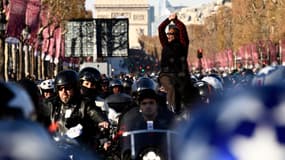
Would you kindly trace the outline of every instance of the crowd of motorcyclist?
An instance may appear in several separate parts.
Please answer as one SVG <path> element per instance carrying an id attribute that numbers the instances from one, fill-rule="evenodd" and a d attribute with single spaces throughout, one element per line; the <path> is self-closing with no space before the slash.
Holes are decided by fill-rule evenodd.
<path id="1" fill-rule="evenodd" d="M 194 89 L 189 92 L 185 92 L 192 100 L 182 106 L 182 111 L 178 113 L 174 112 L 167 107 L 166 93 L 163 87 L 159 83 L 157 74 L 151 75 L 147 75 L 133 76 L 125 74 L 118 75 L 117 77 L 110 77 L 103 75 L 96 69 L 89 67 L 84 68 L 78 72 L 71 70 L 64 70 L 58 73 L 54 79 L 48 79 L 36 82 L 28 79 L 24 79 L 13 82 L 0 82 L 1 92 L 1 123 L 8 122 L 12 119 L 18 123 L 24 120 L 37 126 L 35 130 L 42 133 L 35 133 L 35 138 L 40 138 L 41 140 L 34 146 L 38 156 L 42 155 L 44 157 L 25 157 L 28 159 L 51 159 L 64 157 L 64 151 L 55 150 L 53 145 L 57 145 L 52 140 L 63 138 L 74 140 L 79 145 L 81 150 L 80 154 L 85 154 L 104 159 L 114 159 L 115 153 L 118 159 L 122 158 L 119 137 L 125 132 L 135 130 L 145 129 L 149 127 L 148 121 L 152 121 L 152 127 L 156 129 L 164 129 L 169 130 L 174 129 L 175 124 L 185 121 L 191 118 L 191 113 L 195 110 L 197 106 L 209 106 L 218 97 L 223 97 L 225 93 L 236 91 L 256 85 L 263 85 L 272 81 L 282 81 L 262 77 L 263 76 L 278 71 L 278 74 L 284 77 L 284 66 L 268 66 L 257 71 L 244 68 L 238 70 L 222 71 L 213 69 L 206 73 L 192 72 L 190 78 Z M 24 156 L 25 152 L 21 153 L 23 155 L 15 155 L 7 151 L 6 155 L 1 152 L 0 157 Z M 45 147 L 49 148 L 50 152 L 42 153 L 40 147 L 45 143 Z M 16 134 L 16 128 L 12 131 Z M 27 129 L 24 124 L 23 130 Z M 0 136 L 5 134 L 1 131 Z M 41 135 L 47 138 L 42 139 Z M 0 145 L 5 145 L 2 141 Z M 6 132 L 6 137 L 9 137 Z"/>

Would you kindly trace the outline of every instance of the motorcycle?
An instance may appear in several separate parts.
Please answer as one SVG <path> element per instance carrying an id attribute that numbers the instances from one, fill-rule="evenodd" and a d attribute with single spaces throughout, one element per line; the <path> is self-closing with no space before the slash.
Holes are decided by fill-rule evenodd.
<path id="1" fill-rule="evenodd" d="M 93 160 L 100 159 L 98 154 L 91 150 L 92 149 L 86 146 L 88 145 L 82 143 L 80 140 L 80 137 L 82 134 L 83 125 L 82 127 L 81 124 L 79 124 L 75 126 L 68 129 L 67 129 L 65 133 L 61 132 L 56 132 L 52 133 L 52 137 L 58 150 L 62 153 L 63 153 L 63 158 L 66 159 L 75 160 L 88 159 Z M 58 122 L 57 127 L 61 127 L 63 126 L 59 123 Z M 89 140 L 92 141 L 92 139 Z"/>
<path id="2" fill-rule="evenodd" d="M 75 160 L 87 159 L 90 160 L 99 159 L 98 156 L 93 153 L 89 150 L 84 148 L 77 140 L 67 136 L 66 135 L 54 134 L 53 136 L 56 146 L 61 153 L 63 153 L 63 157 L 64 159 Z"/>
<path id="3" fill-rule="evenodd" d="M 147 129 L 133 130 L 125 132 L 124 131 L 119 139 L 121 158 L 123 160 L 135 160 L 140 159 L 165 160 L 169 160 L 173 159 L 174 155 L 173 155 L 171 147 L 175 136 L 177 135 L 177 133 L 171 130 L 159 129 L 155 129 L 151 127 L 152 123 L 152 121 L 148 121 Z"/>

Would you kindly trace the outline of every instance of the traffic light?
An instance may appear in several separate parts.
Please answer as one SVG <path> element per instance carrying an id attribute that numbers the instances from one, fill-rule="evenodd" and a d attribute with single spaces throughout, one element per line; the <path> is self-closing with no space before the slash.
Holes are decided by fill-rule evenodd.
<path id="1" fill-rule="evenodd" d="M 200 47 L 197 51 L 197 58 L 199 59 L 203 58 L 203 51 Z"/>
<path id="2" fill-rule="evenodd" d="M 141 71 L 142 73 L 146 71 L 145 70 L 143 66 L 139 66 L 140 73 Z"/>

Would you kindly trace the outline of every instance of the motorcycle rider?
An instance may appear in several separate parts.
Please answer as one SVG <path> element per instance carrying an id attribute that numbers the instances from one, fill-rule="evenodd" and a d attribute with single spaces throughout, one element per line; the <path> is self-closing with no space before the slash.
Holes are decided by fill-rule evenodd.
<path id="1" fill-rule="evenodd" d="M 123 90 L 123 83 L 121 79 L 117 78 L 115 79 L 113 79 L 110 83 L 109 89 L 110 88 L 112 92 L 112 94 L 117 94 L 122 92 Z"/>
<path id="2" fill-rule="evenodd" d="M 83 99 L 80 93 L 79 81 L 79 77 L 76 71 L 70 70 L 66 70 L 59 72 L 55 79 L 55 84 L 56 96 L 47 103 L 51 111 L 50 117 L 52 123 L 50 127 L 50 131 L 58 133 L 62 135 L 66 135 L 71 138 L 75 138 L 87 146 L 92 147 L 98 147 L 98 142 L 96 141 L 96 137 L 100 131 L 100 128 L 108 128 L 109 124 L 107 120 L 98 107 L 97 107 L 92 103 Z"/>
<path id="3" fill-rule="evenodd" d="M 85 99 L 91 102 L 91 103 L 94 102 L 96 106 L 101 108 L 103 110 L 102 108 L 104 103 L 104 99 L 99 95 L 101 90 L 101 74 L 97 69 L 90 67 L 86 67 L 79 71 L 80 87 L 81 94 L 84 98 Z"/>
<path id="4" fill-rule="evenodd" d="M 165 108 L 164 110 L 159 104 L 157 91 L 155 82 L 151 79 L 147 77 L 142 77 L 135 82 L 133 88 L 136 88 L 136 97 L 138 106 L 135 106 L 122 116 L 119 125 L 119 130 L 117 135 L 120 143 L 119 147 L 118 147 L 121 154 L 122 159 L 145 159 L 149 158 L 150 154 L 156 155 L 152 157 L 163 157 L 162 159 L 168 156 L 166 147 L 169 145 L 165 142 L 164 136 L 166 132 L 170 131 L 171 125 L 174 119 L 174 113 Z M 158 129 L 160 131 L 165 131 L 165 133 L 157 133 Z M 135 131 L 141 132 L 143 133 L 136 134 Z M 154 133 L 150 132 L 154 131 Z"/>
<path id="5" fill-rule="evenodd" d="M 80 89 L 82 95 L 87 98 L 94 99 L 95 96 L 95 99 L 97 95 L 100 88 L 101 75 L 99 71 L 97 69 L 90 67 L 86 67 L 79 71 L 80 87 L 81 91 Z"/>
<path id="6" fill-rule="evenodd" d="M 101 78 L 101 88 L 100 97 L 102 97 L 104 99 L 110 95 L 111 93 L 109 89 L 109 85 L 110 81 L 108 77 L 107 76 L 103 74 Z"/>
<path id="7" fill-rule="evenodd" d="M 117 124 L 121 115 L 123 114 L 132 107 L 133 102 L 132 98 L 129 94 L 125 93 L 122 91 L 123 87 L 123 84 L 121 80 L 119 79 L 113 79 L 110 83 L 110 89 L 111 89 L 113 94 L 110 95 L 106 98 L 105 99 L 104 107 L 103 107 L 107 112 L 109 120 L 115 124 Z"/>
<path id="8" fill-rule="evenodd" d="M 174 119 L 174 113 L 160 106 L 158 102 L 159 102 L 159 97 L 157 93 L 157 86 L 153 80 L 147 77 L 142 77 L 136 81 L 132 89 L 136 89 L 136 98 L 138 106 L 134 107 L 123 116 L 121 122 L 120 127 L 124 127 L 119 129 L 127 131 L 137 129 L 146 129 L 147 121 L 153 121 L 154 127 L 154 128 L 161 129 L 167 129 L 171 126 L 170 125 Z"/>

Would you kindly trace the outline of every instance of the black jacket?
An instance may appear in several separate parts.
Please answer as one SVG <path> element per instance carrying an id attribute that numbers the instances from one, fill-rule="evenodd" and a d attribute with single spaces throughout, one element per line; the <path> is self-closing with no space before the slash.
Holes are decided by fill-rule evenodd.
<path id="1" fill-rule="evenodd" d="M 104 121 L 108 121 L 107 118 L 100 109 L 100 108 L 95 106 L 94 102 L 92 103 L 91 101 L 87 101 L 80 97 L 73 100 L 68 104 L 64 104 L 60 101 L 59 97 L 55 97 L 47 103 L 50 109 L 50 114 L 51 122 L 58 122 L 59 125 L 58 132 L 65 134 L 68 129 L 77 125 L 80 124 L 83 126 L 83 131 L 82 136 L 91 136 L 96 133 L 99 129 L 98 127 L 98 123 Z"/>
<path id="2" fill-rule="evenodd" d="M 160 24 L 158 29 L 159 35 L 159 39 L 163 49 L 162 48 L 161 61 L 161 73 L 188 73 L 187 55 L 188 53 L 189 40 L 186 27 L 182 22 L 178 19 L 177 18 L 173 20 L 174 23 L 179 30 L 179 35 L 174 41 L 168 42 L 168 40 L 167 36 L 165 32 L 166 27 L 172 22 L 167 18 Z"/>
<path id="3" fill-rule="evenodd" d="M 166 46 L 162 49 L 161 66 L 161 72 L 164 73 L 188 73 L 187 58 L 187 49 L 177 40 L 175 40 L 171 42 Z"/>
<path id="4" fill-rule="evenodd" d="M 135 107 L 133 108 L 123 115 L 119 125 L 120 130 L 125 131 L 142 130 L 147 129 L 147 124 L 139 110 L 139 107 Z M 160 110 L 156 118 L 153 122 L 154 122 L 154 129 L 170 129 L 172 123 L 174 119 L 175 118 L 173 113 Z"/>

